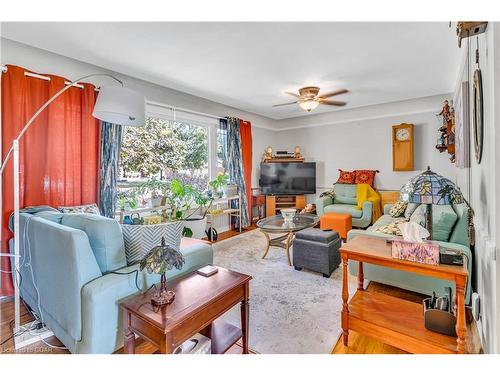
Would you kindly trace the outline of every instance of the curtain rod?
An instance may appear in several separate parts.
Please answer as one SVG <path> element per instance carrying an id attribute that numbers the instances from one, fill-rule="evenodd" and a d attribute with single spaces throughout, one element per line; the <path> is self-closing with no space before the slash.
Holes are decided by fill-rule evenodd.
<path id="1" fill-rule="evenodd" d="M 28 77 L 41 79 L 44 80 L 49 81 L 52 79 L 48 76 L 45 76 L 38 74 L 24 71 L 24 75 Z M 8 68 L 4 65 L 0 65 L 0 71 L 3 73 L 7 72 Z M 84 86 L 80 84 L 73 84 L 73 86 L 82 89 L 84 88 Z M 65 80 L 64 84 L 67 85 L 71 85 L 71 82 Z M 95 88 L 95 91 L 99 91 L 98 88 Z"/>
<path id="2" fill-rule="evenodd" d="M 219 116 L 207 113 L 192 110 L 184 108 L 153 101 L 151 101 L 147 100 L 146 103 L 150 105 L 156 106 L 173 110 L 174 111 L 178 111 L 199 115 L 216 119 L 220 119 L 225 117 L 223 116 Z"/>
<path id="3" fill-rule="evenodd" d="M 184 108 L 152 101 L 147 101 L 147 104 L 170 109 L 174 111 L 179 111 L 187 113 L 195 114 L 211 118 L 217 119 L 224 118 L 224 116 L 219 116 L 207 113 L 192 110 Z M 48 81 L 50 81 L 50 77 L 37 74 L 28 72 L 24 72 L 25 76 L 41 79 Z M 0 72 L 6 72 L 8 68 L 4 65 L 0 65 Z M 79 88 L 83 88 L 83 85 L 79 85 L 75 84 L 74 86 Z M 66 86 L 72 83 L 71 82 L 65 81 Z M 97 87 L 95 90 L 98 91 Z"/>

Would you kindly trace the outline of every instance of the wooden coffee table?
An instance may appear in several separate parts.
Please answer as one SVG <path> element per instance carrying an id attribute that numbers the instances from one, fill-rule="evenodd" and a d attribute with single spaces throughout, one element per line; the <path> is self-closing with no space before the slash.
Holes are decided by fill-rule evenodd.
<path id="1" fill-rule="evenodd" d="M 462 266 L 442 265 L 430 265 L 402 260 L 391 257 L 391 246 L 385 239 L 365 236 L 359 236 L 341 246 L 340 253 L 342 260 L 343 277 L 342 298 L 343 302 L 342 317 L 343 343 L 347 346 L 348 342 L 349 330 L 353 330 L 375 338 L 385 343 L 411 353 L 429 354 L 442 353 L 452 354 L 465 352 L 465 343 L 466 333 L 464 297 L 468 274 L 466 263 Z M 454 282 L 456 286 L 455 290 L 456 328 L 457 338 L 427 330 L 424 326 L 423 309 L 422 304 L 411 302 L 384 294 L 366 291 L 363 287 L 364 278 L 363 273 L 363 262 L 394 269 L 447 280 Z M 348 260 L 358 261 L 358 280 L 357 291 L 349 302 L 348 273 Z"/>
<path id="2" fill-rule="evenodd" d="M 209 277 L 205 277 L 194 272 L 167 282 L 168 289 L 176 293 L 175 299 L 171 304 L 158 309 L 154 308 L 150 302 L 153 291 L 134 295 L 120 303 L 124 315 L 124 347 L 125 353 L 135 353 L 135 333 L 159 348 L 159 353 L 172 353 L 175 348 L 198 332 L 212 338 L 212 353 L 221 354 L 225 352 L 241 338 L 244 355 L 248 353 L 249 305 L 249 282 L 252 277 L 219 267 L 219 272 Z M 241 303 L 241 329 L 227 323 L 218 318 L 238 303 Z"/>

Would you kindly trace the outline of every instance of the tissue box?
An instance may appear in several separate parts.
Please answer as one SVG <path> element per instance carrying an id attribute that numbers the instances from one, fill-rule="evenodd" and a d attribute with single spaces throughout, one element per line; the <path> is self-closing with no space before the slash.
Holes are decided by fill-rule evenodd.
<path id="1" fill-rule="evenodd" d="M 421 243 L 405 241 L 401 239 L 392 239 L 391 255 L 393 258 L 432 265 L 439 265 L 439 244 L 435 241 L 428 241 Z"/>

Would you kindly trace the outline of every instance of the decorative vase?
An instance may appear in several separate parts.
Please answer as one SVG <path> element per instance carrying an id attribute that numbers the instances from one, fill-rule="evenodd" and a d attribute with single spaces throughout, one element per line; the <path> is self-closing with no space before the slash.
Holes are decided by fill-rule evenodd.
<path id="1" fill-rule="evenodd" d="M 192 233 L 192 238 L 201 239 L 205 236 L 205 232 L 207 223 L 207 216 L 203 217 L 194 215 L 193 216 L 183 222 L 185 227 L 190 228 L 193 234 Z"/>

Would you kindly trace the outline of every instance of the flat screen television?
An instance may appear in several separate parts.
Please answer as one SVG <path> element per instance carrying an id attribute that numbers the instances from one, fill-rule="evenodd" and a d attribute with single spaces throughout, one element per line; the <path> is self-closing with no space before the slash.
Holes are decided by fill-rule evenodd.
<path id="1" fill-rule="evenodd" d="M 262 194 L 271 195 L 291 195 L 316 194 L 316 163 L 312 162 L 305 162 L 303 163 L 261 163 L 260 168 L 260 186 Z"/>

